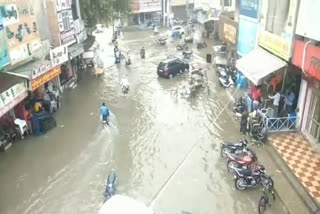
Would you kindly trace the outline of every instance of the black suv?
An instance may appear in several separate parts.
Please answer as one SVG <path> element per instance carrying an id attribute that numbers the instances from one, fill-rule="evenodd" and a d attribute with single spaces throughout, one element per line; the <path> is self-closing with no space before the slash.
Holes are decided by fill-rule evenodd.
<path id="1" fill-rule="evenodd" d="M 157 74 L 161 77 L 167 78 L 171 78 L 175 75 L 179 73 L 182 73 L 189 70 L 189 64 L 185 62 L 178 58 L 174 58 L 172 59 L 167 59 L 160 62 L 157 69 Z"/>

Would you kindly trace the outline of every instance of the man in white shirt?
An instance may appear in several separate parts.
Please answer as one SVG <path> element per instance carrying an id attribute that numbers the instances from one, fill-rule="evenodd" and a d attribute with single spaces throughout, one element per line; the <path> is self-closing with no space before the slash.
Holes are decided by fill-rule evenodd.
<path id="1" fill-rule="evenodd" d="M 275 95 L 271 96 L 268 97 L 271 99 L 273 99 L 273 103 L 272 107 L 274 110 L 274 117 L 277 117 L 279 108 L 279 104 L 281 96 L 279 92 L 280 91 L 276 91 Z"/>

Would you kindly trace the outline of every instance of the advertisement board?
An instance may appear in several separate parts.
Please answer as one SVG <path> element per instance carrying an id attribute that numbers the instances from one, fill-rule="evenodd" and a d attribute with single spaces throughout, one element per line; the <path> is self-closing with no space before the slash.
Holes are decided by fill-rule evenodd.
<path id="1" fill-rule="evenodd" d="M 58 46 L 58 47 L 52 50 L 50 50 L 50 58 L 52 67 L 56 67 L 56 66 L 60 65 L 65 62 L 68 61 L 68 47 L 66 46 Z"/>
<path id="2" fill-rule="evenodd" d="M 31 90 L 33 91 L 35 90 L 47 82 L 53 79 L 59 75 L 61 74 L 61 69 L 60 67 L 56 67 L 49 71 L 37 78 L 32 80 L 31 83 Z"/>
<path id="3" fill-rule="evenodd" d="M 24 92 L 27 91 L 27 88 L 24 82 L 22 82 L 13 86 L 7 90 L 1 93 L 0 96 L 0 109 L 3 108 L 11 102 L 17 97 Z"/>
<path id="4" fill-rule="evenodd" d="M 291 56 L 291 52 L 292 42 L 294 34 L 295 20 L 297 9 L 297 1 L 282 0 L 280 5 L 275 1 L 261 1 L 261 17 L 259 29 L 260 30 L 259 37 L 259 45 L 266 49 L 270 51 L 274 54 L 288 61 Z M 286 11 L 285 13 L 282 11 Z"/>
<path id="5" fill-rule="evenodd" d="M 41 62 L 41 64 L 39 63 L 36 68 L 32 71 L 31 75 L 31 79 L 34 79 L 49 71 L 52 67 L 51 66 L 51 62 L 48 60 L 44 60 L 45 61 Z"/>
<path id="6" fill-rule="evenodd" d="M 259 4 L 259 0 L 241 0 L 240 3 L 240 15 L 246 16 L 254 19 L 258 19 Z"/>
<path id="7" fill-rule="evenodd" d="M 254 49 L 255 49 L 257 42 L 257 38 L 258 24 L 248 20 L 240 17 L 239 21 L 238 38 L 237 47 L 237 51 L 239 55 L 243 56 L 249 53 Z"/>
<path id="8" fill-rule="evenodd" d="M 8 0 L 6 5 L 0 6 L 0 10 L 3 17 L 3 21 L 5 36 L 11 62 L 12 65 L 16 64 L 22 61 L 31 57 L 41 46 L 40 37 L 37 24 L 34 16 L 34 12 L 30 1 L 18 0 Z"/>
<path id="9" fill-rule="evenodd" d="M 161 11 L 162 7 L 161 6 L 161 0 L 135 0 L 131 2 L 133 13 L 137 13 L 152 12 Z"/>
<path id="10" fill-rule="evenodd" d="M 319 11 L 320 7 L 320 1 L 308 0 L 302 0 L 304 1 L 300 1 L 298 17 L 296 30 L 296 34 L 312 39 L 318 41 L 320 41 L 320 27 L 316 27 L 314 26 L 319 26 L 320 15 Z"/>
<path id="11" fill-rule="evenodd" d="M 224 23 L 224 30 L 223 28 L 224 35 L 224 39 L 225 39 L 231 43 L 234 44 L 236 44 L 236 37 L 237 29 L 233 26 L 226 23 Z"/>
<path id="12" fill-rule="evenodd" d="M 305 72 L 309 74 L 319 80 L 320 80 L 320 47 L 309 44 L 306 49 L 305 55 L 304 68 Z M 293 64 L 302 69 L 303 59 L 303 55 L 304 49 L 306 42 L 298 40 L 296 40 L 295 43 L 294 51 L 292 61 Z"/>
<path id="13" fill-rule="evenodd" d="M 60 43 L 61 45 L 65 45 L 68 44 L 68 45 L 72 44 L 76 42 L 76 32 L 74 22 L 72 15 L 72 10 L 67 8 L 63 9 L 65 10 L 58 11 L 57 9 L 57 15 L 60 33 Z"/>
<path id="14" fill-rule="evenodd" d="M 6 65 L 10 63 L 10 60 L 9 53 L 5 37 L 4 27 L 3 23 L 3 19 L 0 12 L 0 70 Z"/>

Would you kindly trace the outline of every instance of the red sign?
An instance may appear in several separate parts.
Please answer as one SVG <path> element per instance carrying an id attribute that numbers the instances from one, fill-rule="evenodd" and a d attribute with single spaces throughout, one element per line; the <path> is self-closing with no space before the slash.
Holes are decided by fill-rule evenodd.
<path id="1" fill-rule="evenodd" d="M 56 67 L 39 77 L 31 81 L 31 88 L 33 92 L 35 90 L 47 82 L 51 80 L 57 76 L 61 73 L 61 69 L 60 67 Z"/>
<path id="2" fill-rule="evenodd" d="M 306 48 L 305 54 L 305 58 L 304 67 L 305 72 L 320 80 L 320 47 L 315 46 L 311 44 L 308 44 Z M 292 63 L 302 69 L 303 59 L 303 54 L 306 42 L 298 40 L 296 40 L 295 43 L 294 52 L 293 56 Z"/>

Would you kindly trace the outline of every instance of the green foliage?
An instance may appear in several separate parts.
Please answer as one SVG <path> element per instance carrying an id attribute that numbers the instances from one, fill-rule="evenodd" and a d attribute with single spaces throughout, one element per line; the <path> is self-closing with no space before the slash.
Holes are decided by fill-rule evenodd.
<path id="1" fill-rule="evenodd" d="M 122 19 L 126 17 L 130 12 L 131 6 L 131 0 L 80 0 L 80 4 L 81 12 L 82 15 L 84 20 L 86 20 L 88 26 L 92 27 L 94 26 L 98 23 L 110 24 L 113 20 L 118 19 Z"/>

